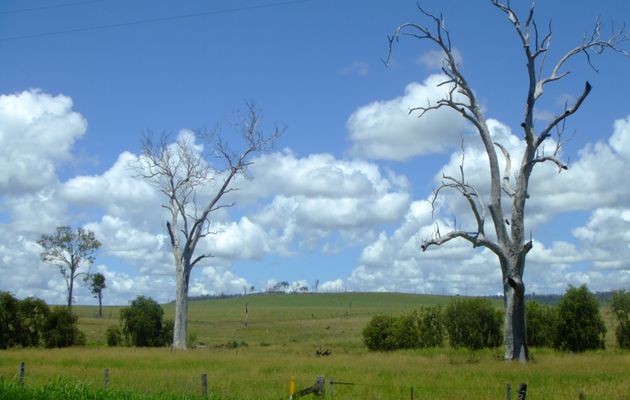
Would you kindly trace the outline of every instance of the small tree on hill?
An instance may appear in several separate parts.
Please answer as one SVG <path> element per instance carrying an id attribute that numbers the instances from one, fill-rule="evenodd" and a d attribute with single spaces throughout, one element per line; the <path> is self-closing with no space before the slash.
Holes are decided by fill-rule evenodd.
<path id="1" fill-rule="evenodd" d="M 79 227 L 75 233 L 70 226 L 61 226 L 56 228 L 56 231 L 53 235 L 43 234 L 38 242 L 45 250 L 40 254 L 42 261 L 56 265 L 59 269 L 60 274 L 63 276 L 67 286 L 67 307 L 71 310 L 73 299 L 74 281 L 79 276 L 88 274 L 95 258 L 95 253 L 102 244 L 96 238 L 94 232 Z M 84 272 L 78 271 L 84 264 L 88 270 Z"/>
<path id="2" fill-rule="evenodd" d="M 599 306 L 596 298 L 588 289 L 586 285 L 582 285 L 578 289 L 570 285 L 560 302 L 558 308 L 558 328 L 556 340 L 556 347 L 565 350 L 576 352 L 594 349 L 605 348 L 604 340 L 606 332 L 606 328 L 600 313 Z"/>
<path id="3" fill-rule="evenodd" d="M 99 305 L 99 317 L 102 318 L 102 305 L 103 291 L 106 287 L 106 279 L 104 275 L 100 273 L 96 273 L 89 276 L 91 277 L 89 279 L 91 293 L 98 299 Z"/>
<path id="4" fill-rule="evenodd" d="M 156 347 L 168 345 L 171 339 L 168 335 L 173 333 L 168 324 L 164 322 L 163 317 L 164 312 L 161 306 L 152 299 L 144 296 L 140 296 L 131 302 L 130 306 L 120 311 L 120 317 L 122 325 L 122 332 L 130 345 L 141 347 Z"/>

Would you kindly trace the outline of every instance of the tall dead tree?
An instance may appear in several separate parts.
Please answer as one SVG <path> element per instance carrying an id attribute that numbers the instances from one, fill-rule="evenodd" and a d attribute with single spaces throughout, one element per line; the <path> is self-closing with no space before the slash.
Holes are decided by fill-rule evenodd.
<path id="1" fill-rule="evenodd" d="M 559 150 L 563 142 L 561 137 L 556 138 L 555 152 L 545 153 L 543 144 L 554 134 L 561 135 L 565 121 L 580 108 L 592 89 L 588 81 L 574 103 L 569 105 L 540 130 L 535 127 L 534 118 L 537 100 L 541 97 L 546 86 L 567 76 L 569 72 L 562 70 L 566 63 L 577 55 L 584 54 L 591 68 L 591 57 L 609 50 L 627 55 L 618 45 L 629 39 L 628 33 L 624 29 L 613 31 L 608 38 L 602 37 L 598 20 L 591 34 L 585 36 L 581 44 L 570 50 L 549 68 L 545 64 L 552 38 L 551 25 L 545 35 L 540 35 L 534 17 L 533 2 L 524 24 L 509 3 L 491 0 L 492 5 L 505 14 L 513 26 L 524 52 L 528 77 L 522 128 L 524 135 L 524 152 L 513 183 L 510 179 L 511 171 L 511 157 L 507 147 L 493 140 L 481 106 L 474 91 L 457 63 L 449 34 L 442 16 L 436 16 L 419 7 L 420 11 L 431 25 L 407 23 L 398 26 L 389 39 L 388 63 L 390 58 L 393 44 L 403 35 L 430 42 L 439 47 L 444 54 L 443 72 L 447 78 L 442 84 L 449 88 L 448 95 L 434 104 L 414 107 L 409 111 L 421 117 L 428 112 L 442 108 L 451 108 L 471 123 L 482 142 L 488 157 L 489 167 L 490 192 L 487 198 L 481 198 L 479 191 L 465 180 L 462 164 L 460 176 L 444 176 L 442 183 L 435 191 L 435 199 L 442 190 L 453 189 L 460 193 L 468 204 L 476 225 L 472 230 L 461 230 L 457 228 L 445 234 L 440 234 L 438 229 L 434 236 L 423 241 L 420 248 L 425 251 L 432 246 L 439 246 L 453 239 L 462 238 L 470 242 L 473 247 L 486 247 L 498 257 L 503 279 L 505 318 L 504 322 L 505 360 L 529 360 L 525 322 L 525 309 L 523 276 L 526 256 L 532 247 L 532 241 L 525 236 L 525 205 L 529 197 L 528 190 L 529 180 L 535 165 L 547 162 L 553 163 L 561 170 L 567 169 L 567 165 L 559 158 Z M 511 209 L 504 211 L 503 194 L 511 199 Z M 504 172 L 500 171 L 498 149 L 505 160 Z M 488 213 L 493 233 L 486 235 Z"/>
<path id="2" fill-rule="evenodd" d="M 138 172 L 140 176 L 151 181 L 165 197 L 162 206 L 167 210 L 169 218 L 166 225 L 175 262 L 176 282 L 176 291 L 173 348 L 184 350 L 187 346 L 187 314 L 189 282 L 192 269 L 203 260 L 212 256 L 206 253 L 196 254 L 197 244 L 213 233 L 210 228 L 211 215 L 216 211 L 234 205 L 222 201 L 225 195 L 235 190 L 233 186 L 236 176 L 245 174 L 253 154 L 268 150 L 284 130 L 276 128 L 271 135 L 265 135 L 261 130 L 259 112 L 253 104 L 248 104 L 246 113 L 241 115 L 237 125 L 243 140 L 242 152 L 236 153 L 230 150 L 225 140 L 218 135 L 207 138 L 211 148 L 210 153 L 221 166 L 214 165 L 209 161 L 208 154 L 203 152 L 195 141 L 197 134 L 180 135 L 174 143 L 169 143 L 169 136 L 163 134 L 158 142 L 154 142 L 150 135 L 144 136 Z"/>

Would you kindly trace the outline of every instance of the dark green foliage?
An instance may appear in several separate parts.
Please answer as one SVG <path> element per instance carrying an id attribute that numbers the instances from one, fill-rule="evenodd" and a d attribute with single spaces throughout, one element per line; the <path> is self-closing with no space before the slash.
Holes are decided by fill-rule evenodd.
<path id="1" fill-rule="evenodd" d="M 77 325 L 78 317 L 72 313 L 72 311 L 66 307 L 54 307 L 47 316 L 46 327 L 44 334 L 44 343 L 47 348 L 59 348 L 71 346 L 85 345 L 85 335 L 79 331 Z"/>
<path id="2" fill-rule="evenodd" d="M 420 347 L 419 342 L 418 313 L 413 312 L 399 317 L 395 320 L 392 331 L 395 349 L 411 349 Z"/>
<path id="3" fill-rule="evenodd" d="M 118 346 L 122 344 L 122 333 L 119 327 L 114 325 L 107 327 L 106 334 L 106 342 L 108 346 L 113 347 Z"/>
<path id="4" fill-rule="evenodd" d="M 595 297 L 588 289 L 585 284 L 577 288 L 570 285 L 560 302 L 558 308 L 558 328 L 555 346 L 560 349 L 578 352 L 594 349 L 604 348 L 604 340 L 606 329 L 599 310 L 599 306 Z"/>
<path id="5" fill-rule="evenodd" d="M 440 347 L 444 345 L 445 330 L 444 317 L 444 313 L 441 307 L 423 307 L 418 313 L 418 322 L 419 346 L 424 348 L 433 347 Z"/>
<path id="6" fill-rule="evenodd" d="M 19 314 L 21 327 L 21 331 L 19 339 L 20 345 L 24 347 L 36 347 L 43 343 L 48 319 L 50 312 L 48 305 L 42 300 L 34 297 L 29 297 L 22 300 L 18 303 Z"/>
<path id="7" fill-rule="evenodd" d="M 362 330 L 363 341 L 367 348 L 371 350 L 384 351 L 390 351 L 396 349 L 396 342 L 394 333 L 394 329 L 396 324 L 396 318 L 391 316 L 383 315 L 375 315 L 370 321 L 366 327 Z"/>
<path id="8" fill-rule="evenodd" d="M 528 301 L 526 307 L 526 322 L 528 345 L 536 347 L 553 347 L 556 339 L 558 324 L 558 311 L 556 307 L 541 304 L 535 301 Z"/>
<path id="9" fill-rule="evenodd" d="M 620 290 L 613 293 L 611 304 L 611 308 L 617 320 L 616 335 L 616 339 L 617 343 L 620 348 L 630 349 L 630 293 L 623 290 Z"/>
<path id="10" fill-rule="evenodd" d="M 96 273 L 94 274 L 88 275 L 88 281 L 90 286 L 90 290 L 94 297 L 98 299 L 99 303 L 99 317 L 103 318 L 102 317 L 102 305 L 103 291 L 106 287 L 106 279 L 104 275 L 100 273 Z"/>
<path id="11" fill-rule="evenodd" d="M 4 349 L 15 346 L 19 343 L 19 336 L 21 329 L 19 314 L 19 302 L 10 292 L 0 292 L 0 349 Z"/>
<path id="12" fill-rule="evenodd" d="M 440 307 L 428 307 L 399 317 L 395 317 L 384 315 L 378 315 L 374 317 L 363 330 L 363 340 L 365 345 L 371 350 L 389 351 L 400 349 L 409 349 L 442 346 L 444 341 L 444 331 L 443 314 Z"/>
<path id="13" fill-rule="evenodd" d="M 502 318 L 501 312 L 495 309 L 489 299 L 473 298 L 455 299 L 449 303 L 446 309 L 445 316 L 445 324 L 451 346 L 456 348 L 461 347 L 476 349 L 499 346 L 502 342 L 502 334 L 501 330 Z"/>
<path id="14" fill-rule="evenodd" d="M 168 345 L 172 337 L 172 322 L 164 323 L 163 318 L 164 311 L 159 304 L 150 298 L 144 296 L 140 296 L 131 302 L 130 306 L 122 310 L 120 315 L 123 334 L 130 345 L 141 347 L 156 347 Z"/>

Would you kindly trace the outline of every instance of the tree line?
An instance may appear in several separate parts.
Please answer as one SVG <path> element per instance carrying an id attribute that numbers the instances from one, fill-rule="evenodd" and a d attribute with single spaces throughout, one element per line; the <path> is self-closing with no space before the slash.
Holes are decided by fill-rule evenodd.
<path id="1" fill-rule="evenodd" d="M 445 307 L 425 307 L 402 316 L 378 315 L 373 317 L 362 331 L 363 341 L 368 349 L 378 351 L 435 347 L 443 347 L 447 340 L 451 347 L 475 349 L 499 347 L 503 342 L 502 328 L 503 314 L 488 298 L 455 298 Z M 556 306 L 544 305 L 534 301 L 527 302 L 526 331 L 528 343 L 534 347 L 546 347 L 575 352 L 604 348 L 606 329 L 596 297 L 588 289 L 586 285 L 578 287 L 569 287 Z M 615 318 L 615 334 L 617 345 L 621 348 L 630 349 L 630 292 L 622 290 L 613 293 L 610 306 Z"/>

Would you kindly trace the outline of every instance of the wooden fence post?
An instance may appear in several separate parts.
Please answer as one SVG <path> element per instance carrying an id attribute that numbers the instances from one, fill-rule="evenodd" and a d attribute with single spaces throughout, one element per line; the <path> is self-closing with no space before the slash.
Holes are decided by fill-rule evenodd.
<path id="1" fill-rule="evenodd" d="M 332 375 L 330 378 L 330 383 L 329 381 L 330 387 L 330 399 L 333 400 L 334 400 L 334 379 Z"/>
<path id="2" fill-rule="evenodd" d="M 208 386 L 207 375 L 206 373 L 202 373 L 201 376 L 201 394 L 203 398 L 207 398 L 208 394 Z"/>
<path id="3" fill-rule="evenodd" d="M 22 361 L 19 366 L 19 384 L 22 385 L 24 384 L 25 368 L 25 363 L 26 362 Z"/>
<path id="4" fill-rule="evenodd" d="M 317 377 L 316 384 L 316 395 L 322 398 L 325 398 L 325 377 Z"/>
<path id="5" fill-rule="evenodd" d="M 521 383 L 520 385 L 519 383 L 517 399 L 520 400 L 526 400 L 527 384 L 523 383 Z"/>
<path id="6" fill-rule="evenodd" d="M 579 396 L 579 400 L 586 400 L 586 396 L 583 390 L 580 390 Z"/>
<path id="7" fill-rule="evenodd" d="M 413 385 L 410 389 L 410 400 L 414 400 L 414 390 Z"/>
<path id="8" fill-rule="evenodd" d="M 507 400 L 511 400 L 511 384 L 508 383 L 507 386 Z"/>
<path id="9" fill-rule="evenodd" d="M 103 373 L 104 381 L 104 388 L 106 391 L 109 387 L 109 368 L 105 368 Z"/>

